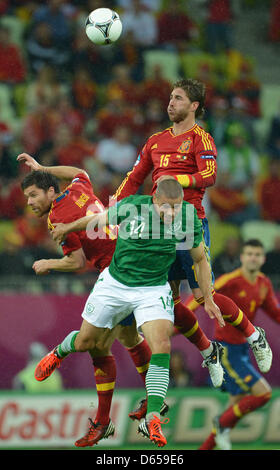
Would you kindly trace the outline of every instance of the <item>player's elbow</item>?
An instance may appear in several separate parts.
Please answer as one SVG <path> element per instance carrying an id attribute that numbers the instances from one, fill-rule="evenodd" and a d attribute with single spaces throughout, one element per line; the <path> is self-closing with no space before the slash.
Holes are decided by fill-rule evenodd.
<path id="1" fill-rule="evenodd" d="M 82 250 L 78 250 L 76 251 L 71 253 L 70 259 L 69 260 L 71 264 L 72 268 L 73 271 L 77 271 L 83 269 L 86 265 L 86 258 Z"/>
<path id="2" fill-rule="evenodd" d="M 76 260 L 76 269 L 79 270 L 84 269 L 86 265 L 86 260 L 84 256 L 80 256 L 82 257 L 78 257 L 80 258 Z"/>

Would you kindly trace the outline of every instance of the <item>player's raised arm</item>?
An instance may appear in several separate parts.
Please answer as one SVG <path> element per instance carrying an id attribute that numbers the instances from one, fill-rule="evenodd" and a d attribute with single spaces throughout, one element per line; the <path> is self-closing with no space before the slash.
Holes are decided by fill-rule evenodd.
<path id="1" fill-rule="evenodd" d="M 83 170 L 75 167 L 69 166 L 49 166 L 51 167 L 44 166 L 38 163 L 35 158 L 26 153 L 18 154 L 17 161 L 22 162 L 26 164 L 31 170 L 36 171 L 45 171 L 51 174 L 56 177 L 60 180 L 67 180 L 71 181 L 77 174 L 84 173 L 88 177 L 87 173 Z"/>
<path id="2" fill-rule="evenodd" d="M 62 243 L 68 233 L 86 230 L 91 231 L 96 227 L 101 228 L 108 225 L 108 211 L 106 211 L 92 215 L 83 217 L 72 222 L 65 224 L 60 223 L 56 224 L 53 224 L 54 227 L 51 233 L 54 240 L 59 243 Z"/>
<path id="3" fill-rule="evenodd" d="M 216 318 L 221 326 L 225 326 L 225 322 L 222 316 L 221 312 L 219 308 L 214 302 L 212 294 L 212 279 L 210 267 L 205 255 L 203 244 L 202 242 L 195 248 L 191 248 L 190 253 L 194 262 L 194 268 L 197 278 L 198 283 L 205 301 L 204 308 L 208 314 L 211 319 Z"/>

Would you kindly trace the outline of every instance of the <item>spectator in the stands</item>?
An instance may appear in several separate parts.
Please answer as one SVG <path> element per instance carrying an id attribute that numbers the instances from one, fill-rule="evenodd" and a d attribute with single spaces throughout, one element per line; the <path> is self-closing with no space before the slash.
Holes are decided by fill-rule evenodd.
<path id="1" fill-rule="evenodd" d="M 280 160 L 280 103 L 279 101 L 277 110 L 270 122 L 267 140 L 267 148 L 271 156 L 276 159 L 276 158 Z"/>
<path id="2" fill-rule="evenodd" d="M 216 278 L 220 276 L 225 273 L 228 273 L 236 269 L 240 266 L 240 259 L 241 241 L 239 237 L 235 236 L 229 236 L 225 241 L 223 249 L 214 259 L 212 266 L 214 274 Z"/>
<path id="3" fill-rule="evenodd" d="M 210 53 L 215 54 L 227 51 L 233 47 L 232 26 L 234 15 L 232 8 L 233 1 L 227 0 L 207 0 L 206 4 L 207 8 L 206 31 L 206 47 Z"/>
<path id="4" fill-rule="evenodd" d="M 185 49 L 190 42 L 199 36 L 199 31 L 197 26 L 187 13 L 184 7 L 179 2 L 173 2 L 168 2 L 168 6 L 158 14 L 158 42 L 159 46 L 165 48 L 177 51 L 181 49 L 181 44 Z"/>
<path id="5" fill-rule="evenodd" d="M 132 167 L 136 159 L 136 150 L 135 146 L 131 144 L 131 138 L 129 129 L 127 127 L 120 124 L 119 126 L 115 128 L 114 132 L 111 138 L 103 139 L 97 144 L 96 151 L 96 158 L 100 160 L 106 167 L 110 171 L 113 173 L 124 174 Z"/>
<path id="6" fill-rule="evenodd" d="M 224 146 L 219 149 L 219 172 L 215 186 L 209 191 L 210 201 L 213 209 L 216 210 L 222 220 L 234 223 L 239 225 L 246 221 L 259 218 L 259 210 L 256 201 L 255 195 L 257 178 L 259 174 L 260 167 L 259 154 L 254 151 L 249 144 L 247 134 L 243 126 L 237 123 L 232 123 L 229 127 L 227 133 L 228 141 Z"/>
<path id="7" fill-rule="evenodd" d="M 267 176 L 260 182 L 258 194 L 259 194 L 259 200 L 261 215 L 263 219 L 280 224 L 280 206 L 279 202 L 280 188 L 280 159 L 270 159 L 268 164 L 269 166 L 269 172 Z"/>
<path id="8" fill-rule="evenodd" d="M 68 49 L 71 41 L 71 28 L 68 20 L 64 12 L 63 8 L 64 4 L 64 0 L 48 0 L 47 4 L 40 5 L 35 11 L 33 15 L 32 20 L 35 25 L 39 23 L 44 23 L 48 24 L 51 30 L 52 36 L 59 49 Z"/>
<path id="9" fill-rule="evenodd" d="M 158 35 L 158 27 L 156 18 L 154 13 L 142 4 L 141 0 L 131 0 L 128 7 L 124 10 L 121 16 L 123 28 L 122 34 L 125 36 L 129 32 L 131 32 L 136 44 L 144 48 L 149 47 L 153 47 L 157 43 Z"/>
<path id="10" fill-rule="evenodd" d="M 12 85 L 23 82 L 26 78 L 26 66 L 23 57 L 22 53 L 17 45 L 12 43 L 10 33 L 10 31 L 8 27 L 0 24 L 0 82 L 3 82 Z"/>
<path id="11" fill-rule="evenodd" d="M 68 44 L 68 49 L 60 50 L 59 45 L 55 40 L 52 29 L 47 22 L 38 22 L 30 32 L 26 42 L 26 50 L 28 55 L 28 59 L 31 70 L 32 73 L 36 73 L 41 69 L 43 65 L 53 65 L 61 74 L 67 71 L 71 54 L 71 50 Z"/>
<path id="12" fill-rule="evenodd" d="M 262 268 L 262 272 L 267 275 L 270 276 L 278 275 L 279 277 L 280 256 L 280 234 L 274 238 L 274 244 L 273 248 L 266 253 L 266 259 L 265 263 Z"/>
<path id="13" fill-rule="evenodd" d="M 269 25 L 268 36 L 269 40 L 277 44 L 280 40 L 280 0 L 272 0 L 270 10 L 270 20 Z"/>

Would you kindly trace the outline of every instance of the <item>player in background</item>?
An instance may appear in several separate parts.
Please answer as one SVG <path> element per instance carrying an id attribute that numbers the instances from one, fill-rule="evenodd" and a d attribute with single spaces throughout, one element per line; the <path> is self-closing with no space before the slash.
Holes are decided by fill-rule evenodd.
<path id="1" fill-rule="evenodd" d="M 196 118 L 203 116 L 205 97 L 205 85 L 196 80 L 184 79 L 176 82 L 172 89 L 167 110 L 172 126 L 151 136 L 142 149 L 132 170 L 128 174 L 113 196 L 114 200 L 119 200 L 137 192 L 147 176 L 152 172 L 152 179 L 153 183 L 152 194 L 155 190 L 158 182 L 164 177 L 173 177 L 179 181 L 184 190 L 184 199 L 195 206 L 202 225 L 206 253 L 210 262 L 210 236 L 208 223 L 202 203 L 203 198 L 206 188 L 214 185 L 217 171 L 217 150 L 212 136 L 196 123 Z M 257 330 L 238 307 L 229 297 L 217 292 L 213 292 L 214 301 L 219 307 L 226 321 L 234 326 L 244 334 L 250 344 L 254 344 L 254 352 L 261 372 L 267 372 L 271 366 L 272 355 L 263 330 Z M 179 325 L 182 317 L 189 316 L 189 329 L 196 324 L 196 315 L 191 316 L 182 303 L 180 297 L 180 281 L 187 278 L 194 297 L 203 304 L 203 298 L 198 285 L 192 260 L 188 251 L 179 250 L 175 261 L 169 272 L 169 280 L 172 288 L 175 307 L 175 322 Z"/>
<path id="2" fill-rule="evenodd" d="M 223 344 L 225 350 L 222 360 L 225 371 L 225 379 L 220 389 L 229 393 L 229 401 L 227 409 L 219 416 L 214 418 L 214 428 L 199 450 L 211 450 L 217 445 L 221 450 L 231 450 L 230 431 L 239 421 L 245 415 L 265 405 L 271 397 L 271 388 L 267 381 L 260 375 L 251 362 L 248 345 L 243 335 L 228 324 L 222 329 L 216 323 L 215 328 L 215 338 Z M 229 296 L 246 314 L 253 323 L 259 307 L 270 317 L 280 324 L 280 307 L 278 303 L 270 280 L 260 270 L 265 261 L 264 245 L 257 239 L 250 239 L 243 244 L 240 257 L 241 267 L 218 278 L 215 283 L 215 290 Z M 194 310 L 200 305 L 191 297 L 187 302 L 188 307 Z"/>
<path id="3" fill-rule="evenodd" d="M 90 180 L 85 172 L 77 168 L 61 166 L 47 167 L 42 166 L 30 155 L 23 153 L 18 156 L 17 160 L 24 163 L 33 171 L 23 181 L 23 189 L 28 199 L 27 203 L 38 217 L 48 214 L 48 226 L 51 231 L 54 224 L 60 222 L 70 222 L 84 215 L 89 215 L 103 210 L 103 206 L 94 194 Z M 94 266 L 101 272 L 110 264 L 116 246 L 116 233 L 110 229 L 108 237 L 89 239 L 85 231 L 68 234 L 62 245 L 64 256 L 57 259 L 39 260 L 34 263 L 33 268 L 37 275 L 48 274 L 51 270 L 69 272 L 80 270 L 87 262 Z M 110 350 L 111 345 L 115 338 L 113 333 L 105 349 L 91 352 L 95 373 L 97 391 L 99 400 L 97 413 L 94 425 L 98 423 L 91 436 L 92 445 L 108 434 L 108 425 L 112 431 L 112 426 L 109 415 L 116 377 L 116 371 L 115 360 Z M 135 320 L 131 326 L 127 319 L 123 325 L 118 327 L 117 338 L 129 353 L 144 383 L 151 356 L 151 351 L 146 340 L 136 332 Z M 182 334 L 198 348 L 204 358 L 203 366 L 208 367 L 212 382 L 215 387 L 220 386 L 223 376 L 223 370 L 215 353 L 218 346 L 207 338 L 197 322 L 193 330 L 188 332 L 188 317 L 185 325 L 182 317 L 180 326 Z M 57 347 L 40 362 L 34 374 L 38 381 L 44 380 L 61 364 L 63 353 Z M 61 194 L 59 189 L 58 180 L 71 182 Z M 139 419 L 145 416 L 147 408 L 142 409 L 142 416 L 134 412 L 130 413 L 131 419 Z M 162 410 L 163 415 L 168 411 L 168 407 L 164 402 Z"/>

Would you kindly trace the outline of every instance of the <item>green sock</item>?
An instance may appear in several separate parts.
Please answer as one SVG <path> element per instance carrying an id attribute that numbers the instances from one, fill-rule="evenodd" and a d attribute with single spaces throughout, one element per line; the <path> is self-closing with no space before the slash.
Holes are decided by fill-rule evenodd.
<path id="1" fill-rule="evenodd" d="M 161 354 L 153 354 L 151 357 L 149 368 L 147 373 L 145 382 L 147 394 L 147 415 L 150 413 L 159 413 L 168 389 L 169 381 L 169 368 L 170 354 L 163 353 Z"/>
<path id="2" fill-rule="evenodd" d="M 57 348 L 57 353 L 60 358 L 62 358 L 66 357 L 69 353 L 76 352 L 74 345 L 75 339 L 79 331 L 72 331 L 69 335 L 65 337 L 65 338 L 62 342 Z"/>

